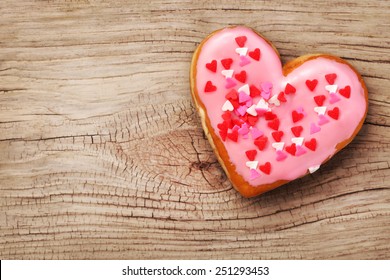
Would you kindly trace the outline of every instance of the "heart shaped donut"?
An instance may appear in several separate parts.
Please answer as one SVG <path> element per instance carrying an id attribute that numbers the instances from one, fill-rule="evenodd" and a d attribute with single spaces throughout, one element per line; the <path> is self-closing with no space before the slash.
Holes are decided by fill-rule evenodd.
<path id="1" fill-rule="evenodd" d="M 325 54 L 304 55 L 282 66 L 278 52 L 270 42 L 250 28 L 238 26 L 216 31 L 207 37 L 196 50 L 193 56 L 190 77 L 193 100 L 201 118 L 202 125 L 219 161 L 233 185 L 243 196 L 250 197 L 266 192 L 290 181 L 316 171 L 326 161 L 341 149 L 351 142 L 362 126 L 368 107 L 368 95 L 366 87 L 360 74 L 348 63 L 340 58 Z"/>

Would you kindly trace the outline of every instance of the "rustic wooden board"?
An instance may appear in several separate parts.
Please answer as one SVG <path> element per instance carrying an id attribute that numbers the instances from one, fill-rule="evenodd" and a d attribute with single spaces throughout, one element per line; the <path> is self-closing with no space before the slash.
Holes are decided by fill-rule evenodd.
<path id="1" fill-rule="evenodd" d="M 1 0 L 0 9 L 0 259 L 46 259 L 231 258 L 266 259 L 305 258 L 362 258 L 375 259 L 390 258 L 390 107 L 389 98 L 390 78 L 390 1 L 244 1 L 240 4 L 235 1 L 110 1 L 21 1 Z M 307 53 L 332 53 L 350 61 L 363 75 L 369 90 L 370 109 L 362 130 L 354 141 L 318 172 L 259 197 L 245 200 L 233 189 L 223 173 L 205 137 L 190 98 L 189 85 L 189 70 L 192 53 L 203 38 L 212 31 L 232 24 L 244 24 L 255 28 L 273 42 L 279 50 L 284 62 Z"/>

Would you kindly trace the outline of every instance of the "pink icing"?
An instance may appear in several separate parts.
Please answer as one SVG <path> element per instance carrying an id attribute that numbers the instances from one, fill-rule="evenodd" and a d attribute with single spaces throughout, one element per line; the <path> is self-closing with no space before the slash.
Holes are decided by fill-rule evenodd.
<path id="1" fill-rule="evenodd" d="M 350 137 L 358 125 L 365 112 L 366 102 L 363 89 L 354 71 L 346 65 L 326 58 L 317 58 L 306 62 L 285 77 L 282 72 L 281 61 L 273 49 L 269 44 L 250 29 L 245 27 L 226 28 L 215 34 L 205 42 L 199 55 L 196 67 L 196 84 L 199 96 L 207 111 L 207 115 L 216 134 L 219 135 L 217 125 L 223 122 L 221 115 L 224 113 L 221 108 L 226 101 L 226 95 L 233 87 L 237 90 L 244 85 L 234 79 L 234 75 L 245 69 L 247 76 L 245 84 L 253 85 L 262 90 L 264 97 L 276 95 L 285 90 L 287 82 L 297 89 L 295 93 L 285 94 L 286 102 L 280 102 L 279 106 L 268 103 L 272 113 L 276 114 L 280 121 L 279 131 L 284 131 L 283 141 L 288 145 L 292 145 L 291 138 L 295 137 L 291 131 L 291 127 L 298 125 L 302 126 L 303 130 L 300 136 L 309 141 L 312 137 L 317 139 L 317 147 L 315 151 L 308 150 L 299 146 L 297 150 L 298 155 L 292 155 L 283 151 L 276 151 L 270 145 L 275 142 L 271 135 L 274 130 L 267 126 L 268 121 L 262 116 L 250 129 L 252 136 L 245 139 L 240 134 L 237 142 L 226 139 L 224 143 L 231 161 L 235 166 L 238 173 L 253 186 L 272 183 L 278 180 L 293 180 L 307 173 L 308 169 L 318 165 L 336 152 L 336 144 Z M 328 122 L 320 128 L 316 124 L 323 121 L 324 117 L 319 117 L 313 108 L 318 106 L 312 97 L 321 94 L 327 97 L 323 105 L 330 110 L 335 107 L 332 103 L 337 99 L 337 106 L 341 110 L 338 120 L 326 117 Z M 258 150 L 255 161 L 271 163 L 271 173 L 259 175 L 258 171 L 251 170 L 246 166 L 247 158 L 244 152 L 253 149 Z M 334 82 L 338 89 L 350 86 L 351 93 L 349 98 L 344 98 L 337 92 L 330 99 L 330 94 L 324 87 L 329 84 L 324 75 L 335 73 L 337 77 Z M 259 47 L 261 54 L 259 61 L 253 59 L 247 54 L 243 60 L 236 51 L 237 45 L 235 38 L 241 36 L 247 36 L 245 46 L 249 53 Z M 224 68 L 220 61 L 227 58 L 234 59 L 230 69 L 234 70 L 233 78 L 227 80 L 221 72 Z M 266 148 L 260 152 L 254 144 L 254 137 L 263 134 L 269 138 Z M 304 113 L 304 118 L 293 124 L 291 114 L 294 110 Z M 216 92 L 208 93 L 204 92 L 205 85 L 210 80 L 217 88 Z M 214 60 L 217 60 L 217 70 L 214 74 L 204 66 Z M 314 79 L 319 81 L 313 91 L 309 89 L 305 82 Z M 247 106 L 242 105 L 231 114 L 244 114 L 244 110 Z M 262 96 L 253 97 L 253 104 L 257 104 Z M 251 63 L 241 63 L 247 60 Z"/>

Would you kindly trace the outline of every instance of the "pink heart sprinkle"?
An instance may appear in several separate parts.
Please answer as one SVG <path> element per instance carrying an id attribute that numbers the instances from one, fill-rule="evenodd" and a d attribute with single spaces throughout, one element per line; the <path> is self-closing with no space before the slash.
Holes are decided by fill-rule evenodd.
<path id="1" fill-rule="evenodd" d="M 339 101 L 341 99 L 334 93 L 330 93 L 330 97 L 329 101 L 332 105 L 333 104 Z"/>
<path id="2" fill-rule="evenodd" d="M 301 146 L 297 145 L 296 147 L 296 151 L 295 156 L 299 156 L 305 154 L 306 152 L 306 150 Z"/>
<path id="3" fill-rule="evenodd" d="M 261 83 L 261 87 L 262 91 L 269 92 L 271 92 L 271 90 L 273 86 L 273 84 L 269 82 L 263 82 L 265 83 Z"/>
<path id="4" fill-rule="evenodd" d="M 249 126 L 245 123 L 243 124 L 242 125 L 240 129 L 238 129 L 238 133 L 242 135 L 247 135 L 249 132 Z"/>
<path id="5" fill-rule="evenodd" d="M 241 67 L 246 65 L 252 62 L 245 56 L 240 56 L 240 60 L 239 64 Z"/>
<path id="6" fill-rule="evenodd" d="M 237 110 L 238 113 L 242 116 L 244 116 L 246 113 L 246 109 L 247 111 L 248 107 L 244 105 L 245 106 L 240 106 Z"/>
<path id="7" fill-rule="evenodd" d="M 251 169 L 250 172 L 250 180 L 253 180 L 259 177 L 260 176 L 259 171 L 258 173 L 255 169 Z"/>
<path id="8" fill-rule="evenodd" d="M 234 131 L 235 130 L 239 130 L 240 128 L 241 127 L 237 125 L 233 125 L 235 126 L 231 129 Z"/>
<path id="9" fill-rule="evenodd" d="M 245 104 L 248 108 L 252 106 L 253 104 L 253 102 L 251 98 L 250 100 L 248 100 Z"/>
<path id="10" fill-rule="evenodd" d="M 252 133 L 252 137 L 254 140 L 262 136 L 263 136 L 263 132 L 259 130 L 255 127 L 252 127 L 251 131 Z"/>
<path id="11" fill-rule="evenodd" d="M 251 97 L 242 91 L 240 91 L 239 94 L 239 103 L 244 103 L 248 101 L 249 100 L 251 100 Z"/>
<path id="12" fill-rule="evenodd" d="M 237 85 L 237 84 L 232 78 L 228 78 L 227 77 L 226 82 L 225 88 L 228 89 L 233 87 Z"/>
<path id="13" fill-rule="evenodd" d="M 281 161 L 287 158 L 286 152 L 285 154 L 283 151 L 277 150 L 279 151 L 276 151 L 277 156 L 276 159 L 277 161 Z"/>
<path id="14" fill-rule="evenodd" d="M 263 91 L 262 90 L 261 95 L 265 100 L 268 100 L 270 98 L 271 92 L 267 92 Z"/>
<path id="15" fill-rule="evenodd" d="M 259 116 L 263 116 L 266 111 L 267 113 L 267 110 L 259 108 L 256 108 L 256 112 L 257 112 Z"/>
<path id="16" fill-rule="evenodd" d="M 321 128 L 317 126 L 313 123 L 311 123 L 310 128 L 310 134 L 314 134 L 320 131 L 321 129 Z"/>
<path id="17" fill-rule="evenodd" d="M 328 118 L 323 115 L 319 115 L 319 118 L 318 125 L 322 125 L 327 123 L 329 122 Z"/>

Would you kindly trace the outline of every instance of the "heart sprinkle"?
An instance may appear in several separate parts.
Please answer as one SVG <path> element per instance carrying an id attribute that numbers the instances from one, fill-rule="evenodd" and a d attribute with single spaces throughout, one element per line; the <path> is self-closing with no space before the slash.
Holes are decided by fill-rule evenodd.
<path id="1" fill-rule="evenodd" d="M 285 92 L 284 90 L 285 94 L 289 95 L 287 94 L 292 94 L 296 93 L 296 88 L 290 84 L 288 82 L 285 88 Z"/>
<path id="2" fill-rule="evenodd" d="M 335 93 L 331 93 L 330 96 L 330 98 L 329 103 L 332 104 L 336 103 L 336 102 L 340 101 L 340 99 Z"/>
<path id="3" fill-rule="evenodd" d="M 335 80 L 337 77 L 338 76 L 334 73 L 330 74 L 325 75 L 325 78 L 330 85 L 333 85 Z"/>
<path id="4" fill-rule="evenodd" d="M 313 123 L 311 123 L 310 128 L 310 133 L 311 135 L 316 133 L 320 131 L 321 129 L 321 128 L 317 126 Z"/>
<path id="5" fill-rule="evenodd" d="M 314 151 L 316 150 L 317 142 L 315 138 L 313 138 L 309 141 L 306 141 L 305 144 L 306 147 L 311 150 Z"/>
<path id="6" fill-rule="evenodd" d="M 236 48 L 236 50 L 235 50 L 237 54 L 239 54 L 241 56 L 245 56 L 247 54 L 248 48 Z"/>
<path id="7" fill-rule="evenodd" d="M 326 96 L 324 95 L 317 95 L 319 96 L 315 96 L 314 99 L 316 103 L 318 106 L 322 106 L 323 105 L 326 98 Z"/>
<path id="8" fill-rule="evenodd" d="M 245 83 L 247 76 L 246 71 L 242 70 L 244 71 L 242 71 L 234 76 L 236 80 L 241 81 L 239 82 Z"/>
<path id="9" fill-rule="evenodd" d="M 217 87 L 214 85 L 213 85 L 211 81 L 208 81 L 205 86 L 204 91 L 205 92 L 213 92 L 217 90 Z"/>
<path id="10" fill-rule="evenodd" d="M 234 108 L 232 104 L 229 100 L 226 100 L 226 101 L 222 107 L 222 111 L 233 111 L 234 109 Z"/>
<path id="11" fill-rule="evenodd" d="M 308 169 L 311 174 L 317 171 L 320 167 L 320 165 L 316 165 L 314 166 L 308 168 Z"/>
<path id="12" fill-rule="evenodd" d="M 351 89 L 350 86 L 347 86 L 342 89 L 339 89 L 339 91 L 340 95 L 344 96 L 346 98 L 350 98 Z"/>
<path id="13" fill-rule="evenodd" d="M 280 142 L 284 134 L 282 131 L 274 131 L 276 132 L 272 132 L 272 136 L 275 140 L 276 142 Z"/>
<path id="14" fill-rule="evenodd" d="M 271 173 L 271 164 L 270 162 L 266 162 L 264 165 L 260 165 L 259 168 L 262 172 L 268 175 Z"/>
<path id="15" fill-rule="evenodd" d="M 295 110 L 293 111 L 292 112 L 292 119 L 294 123 L 295 123 L 301 120 L 302 118 L 303 120 L 304 114 L 302 113 L 300 113 Z"/>
<path id="16" fill-rule="evenodd" d="M 285 143 L 283 142 L 274 142 L 273 144 L 272 142 L 272 146 L 275 150 L 279 151 L 282 151 L 284 147 Z"/>
<path id="17" fill-rule="evenodd" d="M 324 87 L 326 88 L 325 89 L 330 93 L 336 93 L 338 86 L 336 85 L 328 85 Z"/>
<path id="18" fill-rule="evenodd" d="M 294 135 L 294 136 L 298 137 L 300 136 L 302 131 L 303 131 L 303 127 L 301 126 L 295 126 L 291 128 L 291 130 Z"/>
<path id="19" fill-rule="evenodd" d="M 310 90 L 310 91 L 314 91 L 314 90 L 316 87 L 318 83 L 318 80 L 314 79 L 315 80 L 306 80 L 306 82 L 305 82 L 307 86 Z"/>
<path id="20" fill-rule="evenodd" d="M 258 61 L 260 60 L 260 49 L 258 48 L 254 49 L 256 50 L 251 51 L 248 53 L 249 57 L 250 57 L 255 60 Z"/>
<path id="21" fill-rule="evenodd" d="M 332 118 L 336 120 L 338 120 L 339 116 L 339 109 L 340 108 L 336 107 L 333 109 L 328 111 L 328 115 Z"/>
<path id="22" fill-rule="evenodd" d="M 236 37 L 235 40 L 238 46 L 240 47 L 244 47 L 245 44 L 247 40 L 247 37 L 245 36 L 238 36 L 240 37 Z"/>
<path id="23" fill-rule="evenodd" d="M 276 153 L 277 157 L 276 158 L 277 161 L 282 161 L 287 158 L 287 156 L 283 151 L 277 150 Z"/>
<path id="24" fill-rule="evenodd" d="M 255 150 L 249 150 L 245 152 L 247 157 L 250 161 L 254 161 L 255 158 L 257 154 L 257 151 Z"/>
<path id="25" fill-rule="evenodd" d="M 226 70 L 230 69 L 231 66 L 233 62 L 233 59 L 229 58 L 225 58 L 227 59 L 223 59 L 222 58 L 221 63 Z"/>
<path id="26" fill-rule="evenodd" d="M 250 95 L 250 89 L 248 84 L 246 84 L 242 86 L 238 89 L 238 92 L 243 92 L 248 95 Z"/>
<path id="27" fill-rule="evenodd" d="M 221 73 L 224 77 L 225 75 L 225 78 L 232 78 L 234 70 L 222 70 Z"/>
<path id="28" fill-rule="evenodd" d="M 206 64 L 206 68 L 215 73 L 217 69 L 217 62 L 216 60 L 212 60 L 211 62 Z"/>
<path id="29" fill-rule="evenodd" d="M 250 180 L 254 180 L 258 178 L 259 177 L 260 177 L 259 171 L 258 173 L 255 169 L 250 169 Z"/>
<path id="30" fill-rule="evenodd" d="M 260 151 L 264 150 L 264 149 L 266 146 L 268 139 L 266 136 L 261 136 L 255 140 L 254 143 L 258 148 Z"/>
<path id="31" fill-rule="evenodd" d="M 258 163 L 258 161 L 248 161 L 245 163 L 247 164 L 245 165 L 251 169 L 257 169 Z"/>

